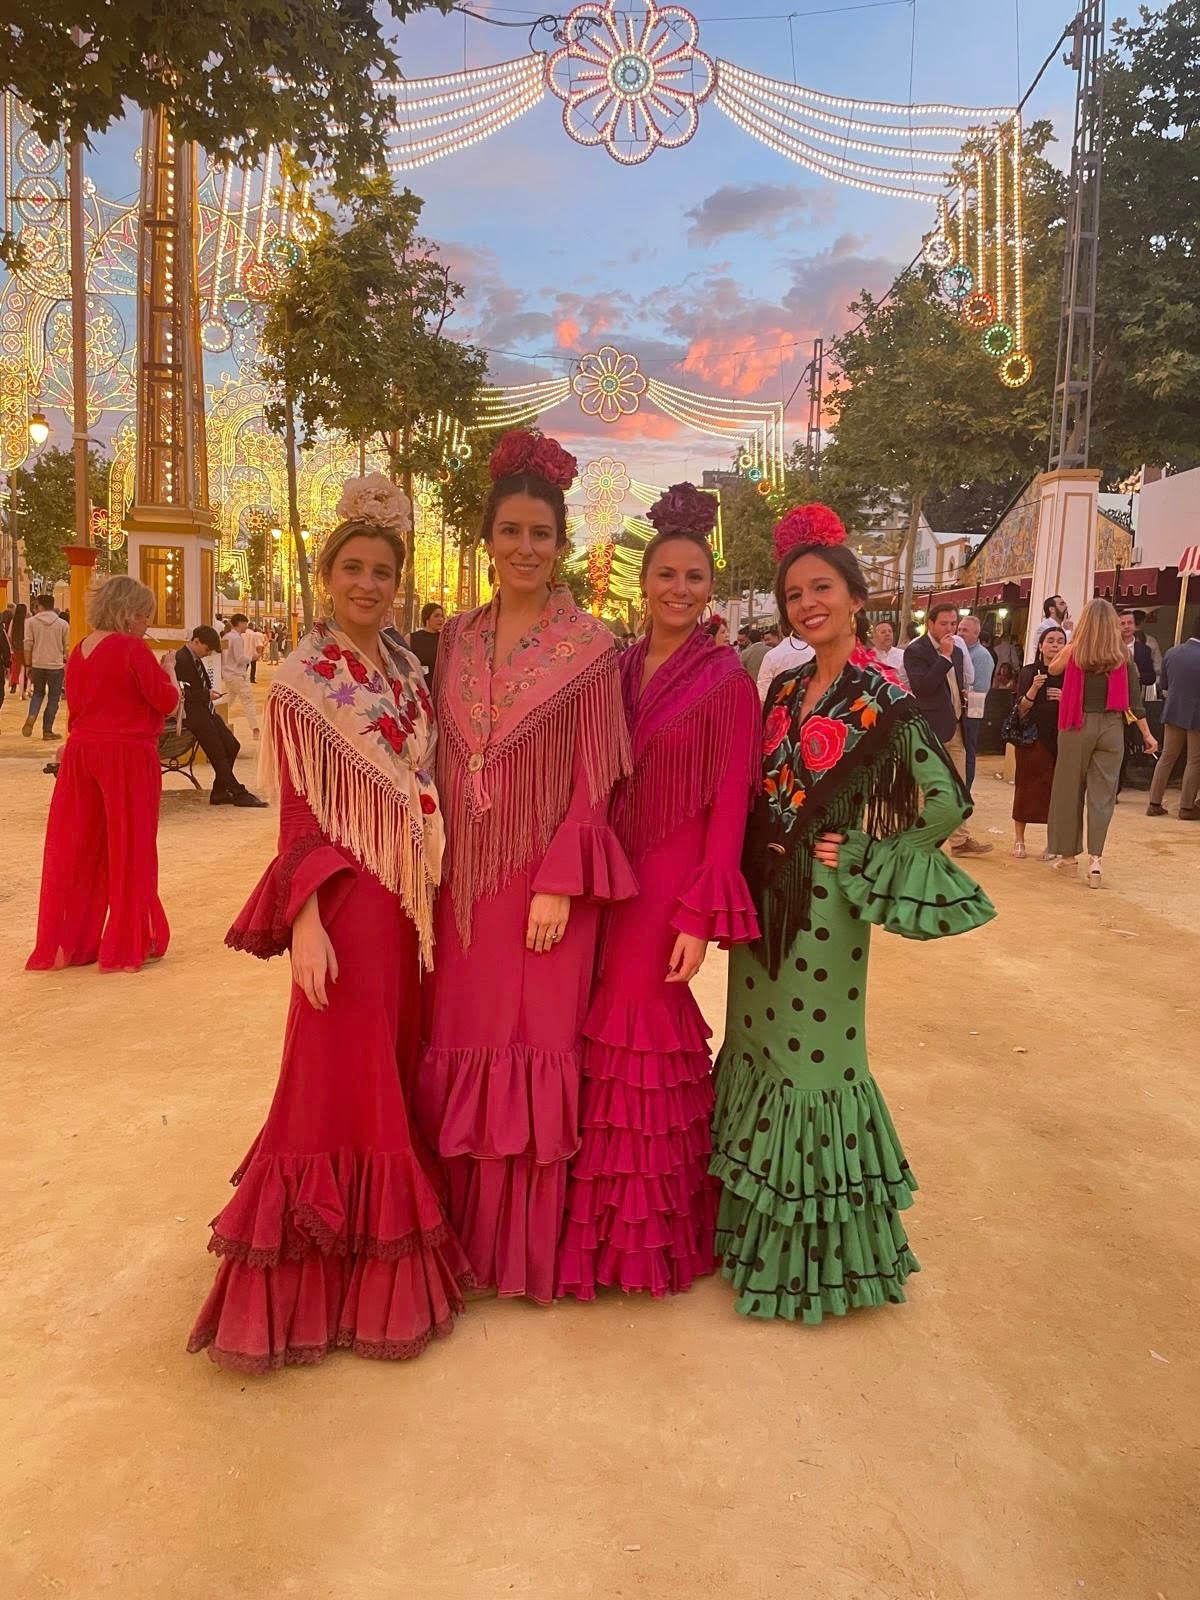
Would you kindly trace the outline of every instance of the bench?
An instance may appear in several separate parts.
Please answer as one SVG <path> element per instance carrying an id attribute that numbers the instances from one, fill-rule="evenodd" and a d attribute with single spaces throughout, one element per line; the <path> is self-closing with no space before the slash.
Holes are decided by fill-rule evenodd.
<path id="1" fill-rule="evenodd" d="M 158 754 L 161 774 L 178 773 L 186 777 L 197 791 L 202 787 L 194 774 L 193 768 L 199 749 L 196 738 L 177 716 L 169 719 L 158 741 Z"/>

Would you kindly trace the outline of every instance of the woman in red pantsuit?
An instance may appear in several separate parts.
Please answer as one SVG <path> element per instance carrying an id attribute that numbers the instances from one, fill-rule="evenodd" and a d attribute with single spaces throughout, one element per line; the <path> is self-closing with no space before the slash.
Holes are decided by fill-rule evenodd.
<path id="1" fill-rule="evenodd" d="M 276 674 L 265 711 L 264 760 L 279 776 L 281 807 L 278 853 L 227 936 L 228 944 L 264 958 L 290 950 L 293 983 L 279 1081 L 268 1118 L 233 1180 L 238 1192 L 214 1222 L 210 1249 L 223 1259 L 188 1344 L 226 1368 L 253 1373 L 320 1360 L 336 1346 L 376 1359 L 410 1358 L 451 1327 L 471 1271 L 414 1149 L 401 1082 L 415 1064 L 420 1011 L 419 968 L 431 960 L 433 893 L 441 872 L 442 826 L 432 774 L 435 731 L 422 670 L 414 656 L 381 638 L 403 569 L 409 502 L 388 480 L 378 474 L 348 485 L 338 510 L 348 518 L 325 540 L 318 572 L 332 602 L 332 618 L 313 628 Z"/>
<path id="2" fill-rule="evenodd" d="M 63 752 L 47 822 L 36 945 L 26 968 L 40 970 L 99 962 L 101 972 L 135 970 L 166 952 L 170 932 L 157 890 L 157 833 L 161 784 L 157 745 L 166 716 L 178 703 L 178 689 L 146 644 L 144 636 L 154 617 L 155 603 L 151 589 L 128 576 L 114 576 L 101 583 L 89 598 L 88 617 L 92 630 L 70 655 L 65 673 L 69 738 Z"/>

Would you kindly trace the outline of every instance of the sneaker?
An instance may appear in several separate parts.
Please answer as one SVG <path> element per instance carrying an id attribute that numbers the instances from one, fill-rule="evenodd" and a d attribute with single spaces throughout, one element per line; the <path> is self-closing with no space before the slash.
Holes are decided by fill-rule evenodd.
<path id="1" fill-rule="evenodd" d="M 233 796 L 231 804 L 243 808 L 265 808 L 269 807 L 269 802 L 256 796 L 248 791 L 244 790 L 239 794 Z"/>
<path id="2" fill-rule="evenodd" d="M 22 727 L 22 734 L 26 737 L 30 737 L 33 731 L 34 723 L 33 718 L 27 718 Z"/>
<path id="3" fill-rule="evenodd" d="M 235 796 L 229 792 L 223 791 L 213 790 L 210 795 L 210 805 L 231 805 L 235 803 Z"/>
<path id="4" fill-rule="evenodd" d="M 1160 804 L 1152 802 L 1147 805 L 1146 812 L 1147 816 L 1162 816 L 1167 815 L 1166 808 Z"/>
<path id="5" fill-rule="evenodd" d="M 958 846 L 952 847 L 951 854 L 956 857 L 973 857 L 982 856 L 992 853 L 994 848 L 992 844 L 978 841 L 972 838 L 968 839 Z"/>

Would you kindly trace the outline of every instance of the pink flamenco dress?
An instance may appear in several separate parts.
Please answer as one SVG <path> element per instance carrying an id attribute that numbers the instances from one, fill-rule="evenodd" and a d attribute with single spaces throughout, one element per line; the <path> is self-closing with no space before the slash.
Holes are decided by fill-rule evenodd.
<path id="1" fill-rule="evenodd" d="M 748 809 L 756 776 L 760 711 L 755 686 L 733 652 L 700 629 L 640 688 L 648 644 L 644 639 L 621 659 L 624 702 L 632 733 L 634 770 L 613 797 L 612 823 L 640 882 L 637 897 L 612 908 L 605 921 L 599 977 L 584 1029 L 581 1147 L 570 1168 L 566 1220 L 559 1253 L 557 1293 L 591 1301 L 601 1285 L 660 1296 L 683 1291 L 714 1268 L 714 1230 L 719 1190 L 708 1174 L 713 1093 L 710 1030 L 687 984 L 666 982 L 669 960 L 679 932 L 728 946 L 757 938 L 757 922 L 739 864 Z"/>
<path id="2" fill-rule="evenodd" d="M 592 983 L 601 905 L 633 895 L 636 882 L 606 819 L 611 785 L 629 764 L 615 649 L 604 625 L 578 611 L 567 589 L 554 589 L 539 622 L 501 665 L 493 662 L 496 603 L 450 621 L 443 631 L 436 676 L 440 734 L 438 780 L 446 817 L 448 869 L 436 912 L 438 963 L 427 994 L 426 1042 L 413 1090 L 421 1131 L 446 1165 L 450 1216 L 481 1286 L 548 1305 L 554 1298 L 555 1256 L 565 1202 L 567 1165 L 578 1146 L 581 1031 Z M 553 950 L 538 955 L 525 948 L 530 899 L 539 892 L 571 897 L 566 935 Z"/>
<path id="3" fill-rule="evenodd" d="M 317 1361 L 339 1346 L 365 1357 L 396 1360 L 418 1356 L 432 1337 L 449 1333 L 472 1274 L 414 1144 L 400 1078 L 411 1071 L 419 1040 L 421 961 L 429 962 L 433 896 L 441 855 L 441 828 L 432 776 L 433 719 L 419 666 L 406 652 L 391 652 L 386 677 L 343 635 L 322 622 L 280 669 L 267 702 L 264 760 L 278 772 L 281 790 L 279 851 L 227 936 L 227 944 L 264 958 L 288 952 L 296 914 L 314 893 L 340 969 L 321 1011 L 293 984 L 278 1086 L 265 1124 L 233 1178 L 237 1192 L 214 1222 L 210 1247 L 221 1263 L 188 1345 L 225 1367 L 248 1374 Z"/>

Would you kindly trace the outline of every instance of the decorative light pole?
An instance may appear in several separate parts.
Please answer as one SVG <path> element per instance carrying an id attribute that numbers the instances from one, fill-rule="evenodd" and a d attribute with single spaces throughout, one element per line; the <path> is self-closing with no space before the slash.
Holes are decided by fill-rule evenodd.
<path id="1" fill-rule="evenodd" d="M 145 114 L 142 154 L 139 242 L 137 396 L 137 453 L 133 504 L 127 518 L 129 571 L 151 587 L 158 602 L 156 636 L 182 642 L 197 624 L 213 625 L 216 531 L 209 505 L 199 313 L 197 242 L 197 156 L 194 144 L 176 140 L 162 111 Z"/>

